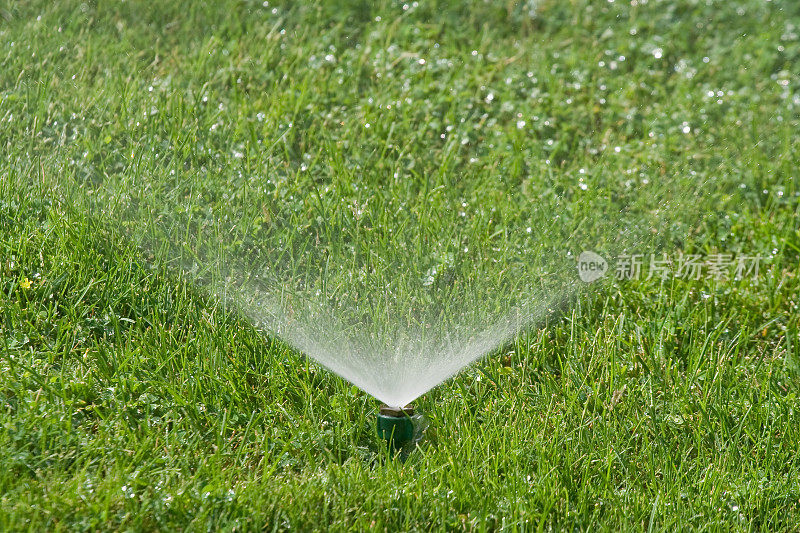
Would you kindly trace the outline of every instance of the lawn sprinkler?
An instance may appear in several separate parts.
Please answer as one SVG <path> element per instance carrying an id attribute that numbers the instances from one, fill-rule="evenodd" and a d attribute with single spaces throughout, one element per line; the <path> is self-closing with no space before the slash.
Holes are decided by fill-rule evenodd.
<path id="1" fill-rule="evenodd" d="M 389 450 L 396 452 L 401 451 L 407 444 L 411 443 L 415 435 L 415 424 L 412 418 L 414 414 L 414 409 L 412 405 L 408 405 L 402 408 L 389 406 L 384 404 L 380 407 L 377 419 L 377 430 L 379 437 L 386 441 Z"/>

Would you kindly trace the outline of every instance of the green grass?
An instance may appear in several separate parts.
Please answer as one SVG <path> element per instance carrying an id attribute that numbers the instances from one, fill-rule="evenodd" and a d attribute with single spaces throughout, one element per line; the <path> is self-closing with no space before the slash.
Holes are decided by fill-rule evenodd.
<path id="1" fill-rule="evenodd" d="M 800 5 L 793 1 L 543 1 L 535 3 L 491 2 L 343 2 L 338 5 L 239 0 L 188 6 L 181 2 L 0 2 L 0 329 L 0 530 L 511 529 L 794 530 L 800 521 L 800 301 L 800 177 Z M 579 175 L 590 188 L 643 199 L 698 186 L 703 192 L 682 200 L 679 224 L 663 235 L 673 250 L 707 254 L 720 252 L 767 256 L 757 280 L 626 280 L 583 295 L 415 403 L 431 422 L 426 440 L 405 462 L 389 459 L 374 430 L 376 401 L 219 305 L 202 287 L 139 250 L 104 212 L 84 210 L 85 201 L 59 195 L 73 184 L 119 183 L 132 192 L 141 183 L 205 184 L 213 206 L 268 205 L 261 220 L 269 235 L 355 247 L 355 271 L 367 264 L 380 274 L 373 282 L 403 296 L 414 291 L 395 272 L 427 273 L 436 264 L 458 273 L 499 244 L 523 256 L 529 248 L 517 229 L 541 225 L 557 199 L 580 196 Z M 385 234 L 399 227 L 419 248 L 409 255 Z M 599 194 L 581 205 L 602 225 L 600 205 L 618 203 Z M 423 247 L 452 227 L 459 227 L 442 250 Z M 561 247 L 565 236 L 553 229 L 542 247 Z M 332 291 L 347 302 L 349 284 L 341 278 Z M 469 205 L 469 221 L 460 222 L 460 204 Z M 465 238 L 474 257 L 460 260 Z M 206 200 L 183 203 L 188 212 Z M 365 222 L 351 223 L 359 208 Z"/>

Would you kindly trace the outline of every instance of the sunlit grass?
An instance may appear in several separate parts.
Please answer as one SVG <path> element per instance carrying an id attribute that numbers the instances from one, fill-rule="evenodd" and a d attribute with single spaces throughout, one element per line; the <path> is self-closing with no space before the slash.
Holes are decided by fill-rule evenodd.
<path id="1" fill-rule="evenodd" d="M 798 209 L 800 8 L 795 2 L 611 2 L 601 1 L 527 3 L 347 3 L 336 7 L 237 1 L 203 4 L 38 2 L 0 5 L 0 328 L 0 528 L 5 529 L 514 529 L 794 529 L 800 518 L 798 307 L 800 240 Z M 256 206 L 249 191 L 271 207 L 249 220 L 301 243 L 315 233 L 333 247 L 345 242 L 336 231 L 370 228 L 370 246 L 385 260 L 378 281 L 405 295 L 410 277 L 392 276 L 411 259 L 383 230 L 398 227 L 414 242 L 440 239 L 466 209 L 471 217 L 448 249 L 431 251 L 421 275 L 471 265 L 462 256 L 496 248 L 526 250 L 527 226 L 538 229 L 555 198 L 606 190 L 643 198 L 670 185 L 706 187 L 692 207 L 708 214 L 669 232 L 668 250 L 765 256 L 756 280 L 626 280 L 573 299 L 481 362 L 419 399 L 416 408 L 431 420 L 426 441 L 405 463 L 388 460 L 374 429 L 377 402 L 224 307 L 187 277 L 151 260 L 165 250 L 140 249 L 101 213 L 84 212 L 52 194 L 54 183 L 118 180 L 131 190 L 151 177 L 205 184 L 209 203 Z M 542 246 L 562 246 L 556 231 Z M 166 197 L 164 205 L 193 205 Z"/>

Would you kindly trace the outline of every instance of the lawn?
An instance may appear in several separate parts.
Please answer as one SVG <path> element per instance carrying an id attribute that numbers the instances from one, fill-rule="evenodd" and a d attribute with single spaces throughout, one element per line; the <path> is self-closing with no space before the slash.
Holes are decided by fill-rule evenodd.
<path id="1" fill-rule="evenodd" d="M 0 530 L 683 530 L 797 530 L 800 516 L 800 6 L 795 0 L 621 0 L 297 2 L 226 0 L 208 3 L 56 0 L 0 3 Z M 429 423 L 425 437 L 404 461 L 390 455 L 374 430 L 379 401 L 329 370 L 355 346 L 412 346 L 419 329 L 463 340 L 513 309 L 525 315 L 489 354 L 413 401 Z M 643 253 L 642 276 L 609 276 L 591 286 L 577 280 L 576 256 L 589 248 L 607 256 Z M 652 275 L 661 256 L 703 258 L 705 271 Z M 343 312 L 335 328 L 302 304 L 323 300 Z M 734 275 L 742 258 L 758 258 L 758 269 Z M 729 258 L 729 270 L 714 275 L 709 260 Z"/>

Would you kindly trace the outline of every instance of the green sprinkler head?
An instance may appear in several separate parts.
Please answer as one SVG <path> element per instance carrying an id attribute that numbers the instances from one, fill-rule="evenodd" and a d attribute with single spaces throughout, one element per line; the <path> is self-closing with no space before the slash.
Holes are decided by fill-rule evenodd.
<path id="1" fill-rule="evenodd" d="M 403 408 L 391 407 L 386 405 L 382 405 L 379 410 L 377 421 L 377 431 L 379 436 L 387 442 L 387 445 L 391 451 L 399 451 L 407 444 L 412 441 L 414 434 L 414 424 L 412 418 L 414 411 L 413 406 L 409 405 Z"/>

